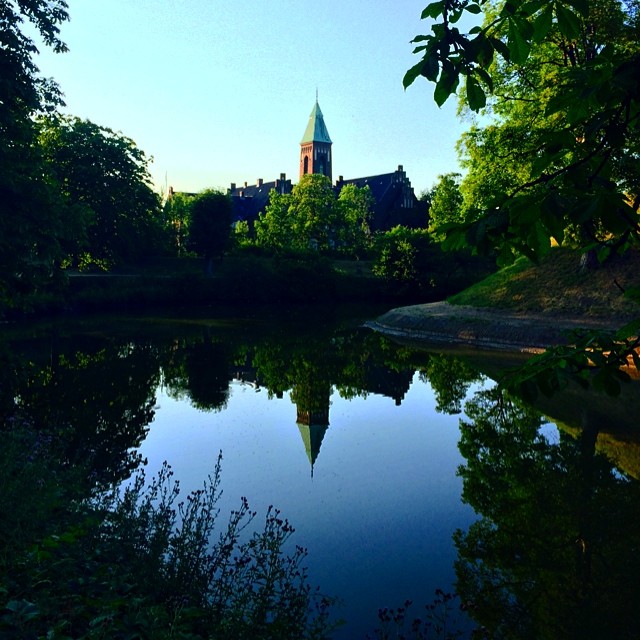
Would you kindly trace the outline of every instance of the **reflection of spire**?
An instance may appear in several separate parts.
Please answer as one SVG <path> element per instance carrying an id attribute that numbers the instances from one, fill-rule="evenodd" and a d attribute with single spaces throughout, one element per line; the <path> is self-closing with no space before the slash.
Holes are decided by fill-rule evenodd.
<path id="1" fill-rule="evenodd" d="M 313 477 L 314 464 L 319 454 L 320 448 L 325 434 L 328 427 L 328 423 L 312 424 L 305 423 L 298 420 L 298 426 L 305 448 L 308 457 L 311 464 L 311 477 Z"/>
<path id="2" fill-rule="evenodd" d="M 297 414 L 297 422 L 311 466 L 311 476 L 313 477 L 314 464 L 319 454 L 321 444 L 325 433 L 329 425 L 329 417 L 330 399 L 332 391 L 332 385 L 325 376 L 319 374 L 317 369 L 302 368 L 299 374 L 298 380 L 291 392 L 291 400 L 296 404 Z"/>

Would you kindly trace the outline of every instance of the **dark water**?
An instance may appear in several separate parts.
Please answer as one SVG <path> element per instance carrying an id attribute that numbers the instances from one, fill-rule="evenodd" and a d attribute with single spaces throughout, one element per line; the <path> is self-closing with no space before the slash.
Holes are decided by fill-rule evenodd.
<path id="1" fill-rule="evenodd" d="M 300 309 L 295 312 L 229 312 L 201 318 L 117 318 L 26 328 L 13 337 L 11 352 L 31 373 L 3 395 L 17 397 L 40 419 L 76 425 L 75 456 L 92 456 L 98 476 L 125 480 L 141 454 L 151 475 L 167 459 L 186 491 L 200 488 L 222 450 L 222 511 L 237 508 L 243 495 L 260 515 L 273 503 L 297 530 L 292 541 L 307 548 L 310 581 L 344 602 L 335 614 L 347 621 L 335 638 L 360 638 L 376 629 L 378 609 L 414 601 L 409 614 L 423 618 L 438 589 L 458 592 L 475 619 L 494 631 L 496 637 L 639 637 L 640 569 L 640 507 L 638 437 L 634 416 L 638 393 L 634 390 L 614 402 L 570 395 L 543 404 L 544 414 L 498 392 L 488 375 L 503 366 L 484 354 L 446 354 L 406 349 L 358 326 L 367 316 Z M 450 627 L 467 633 L 472 623 L 456 611 L 449 618 Z M 559 429 L 551 415 L 562 418 Z"/>

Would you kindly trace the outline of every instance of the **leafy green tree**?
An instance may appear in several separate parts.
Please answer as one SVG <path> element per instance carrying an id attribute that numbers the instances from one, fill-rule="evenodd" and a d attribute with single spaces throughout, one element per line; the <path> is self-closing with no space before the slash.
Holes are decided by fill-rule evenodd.
<path id="1" fill-rule="evenodd" d="M 232 203 L 230 197 L 218 190 L 210 189 L 197 194 L 191 203 L 191 219 L 189 231 L 189 246 L 205 259 L 205 271 L 208 275 L 212 275 L 214 258 L 221 258 L 225 250 L 229 247 L 231 239 Z"/>
<path id="2" fill-rule="evenodd" d="M 463 199 L 460 190 L 460 181 L 461 175 L 458 173 L 449 173 L 438 176 L 438 181 L 431 191 L 429 199 L 430 200 L 429 217 L 429 230 L 436 239 L 443 239 L 438 229 L 443 225 L 449 223 L 457 223 L 462 221 L 462 207 Z"/>
<path id="3" fill-rule="evenodd" d="M 57 52 L 64 52 L 66 47 L 59 37 L 59 25 L 68 19 L 66 0 L 16 0 L 11 2 L 2 2 L 0 13 L 0 309 L 21 305 L 21 299 L 55 280 L 57 261 L 60 255 L 59 239 L 64 233 L 63 208 L 43 178 L 42 163 L 37 145 L 33 115 L 54 109 L 60 102 L 60 94 L 55 84 L 38 76 L 38 69 L 35 62 L 38 47 L 30 33 L 40 36 L 45 45 Z"/>
<path id="4" fill-rule="evenodd" d="M 169 235 L 172 244 L 176 252 L 180 255 L 187 251 L 188 237 L 188 233 L 191 215 L 191 206 L 194 196 L 191 194 L 176 192 L 172 192 L 167 199 L 163 208 L 163 224 L 165 229 Z"/>
<path id="5" fill-rule="evenodd" d="M 338 199 L 338 206 L 341 211 L 342 224 L 338 233 L 340 245 L 340 249 L 346 253 L 359 257 L 366 253 L 371 248 L 371 232 L 369 224 L 375 200 L 368 185 L 363 188 L 358 187 L 353 184 L 347 184 L 341 189 Z"/>
<path id="6" fill-rule="evenodd" d="M 448 229 L 444 245 L 449 248 L 470 246 L 479 252 L 497 252 L 501 265 L 522 254 L 536 260 L 550 250 L 553 240 L 562 245 L 567 235 L 587 252 L 597 250 L 600 259 L 640 243 L 640 84 L 637 71 L 640 66 L 638 6 L 637 0 L 559 0 L 555 2 L 497 2 L 490 0 L 431 1 L 421 16 L 435 21 L 429 34 L 414 38 L 421 60 L 404 75 L 405 88 L 421 76 L 435 83 L 434 99 L 440 106 L 464 84 L 459 97 L 464 106 L 490 120 L 487 127 L 476 126 L 461 142 L 468 161 L 469 179 L 461 188 L 465 197 L 474 199 L 478 210 L 464 222 Z M 637 328 L 629 327 L 612 340 L 591 335 L 581 341 L 581 347 L 602 355 L 601 372 L 629 357 L 637 359 Z M 479 16 L 479 23 L 464 34 L 457 26 L 462 16 Z M 538 380 L 543 366 L 565 363 L 553 354 L 530 376 Z M 575 366 L 582 367 L 584 352 Z M 617 384 L 602 384 L 613 391 Z"/>
<path id="7" fill-rule="evenodd" d="M 248 221 L 244 220 L 236 221 L 234 228 L 234 244 L 239 248 L 246 248 L 254 245 L 254 241 Z"/>
<path id="8" fill-rule="evenodd" d="M 273 248 L 307 251 L 312 249 L 323 251 L 333 247 L 335 240 L 336 225 L 338 218 L 334 195 L 329 178 L 320 174 L 307 174 L 295 185 L 291 194 L 273 194 L 265 211 L 256 224 L 256 233 L 259 244 Z"/>
<path id="9" fill-rule="evenodd" d="M 595 242 L 603 246 L 613 238 L 620 245 L 637 242 L 640 231 L 638 221 L 640 172 L 638 168 L 640 87 L 636 79 L 640 58 L 635 3 L 573 1 L 506 3 L 463 1 L 452 3 L 443 1 L 429 3 L 421 17 L 439 19 L 432 27 L 432 34 L 415 38 L 422 59 L 405 75 L 405 87 L 421 75 L 436 83 L 434 98 L 439 105 L 455 92 L 462 78 L 466 89 L 461 99 L 474 112 L 488 106 L 500 119 L 513 113 L 515 125 L 510 147 L 517 153 L 524 152 L 530 162 L 526 178 L 503 193 L 497 193 L 478 219 L 467 223 L 451 234 L 450 244 L 471 243 L 480 248 L 499 247 L 503 261 L 509 259 L 514 252 L 536 257 L 549 250 L 551 237 L 562 243 L 566 229 L 576 224 L 583 232 L 583 244 Z M 485 21 L 465 35 L 455 26 L 464 13 L 483 14 Z"/>
<path id="10" fill-rule="evenodd" d="M 367 247 L 369 236 L 369 222 L 373 200 L 368 188 L 360 189 L 354 185 L 345 185 L 337 201 L 329 178 L 320 174 L 306 174 L 294 188 L 291 194 L 280 194 L 272 192 L 267 208 L 256 223 L 256 237 L 258 245 L 275 250 L 288 249 L 305 252 L 311 250 L 323 252 L 338 251 L 357 256 Z"/>
<path id="11" fill-rule="evenodd" d="M 162 250 L 162 239 L 159 195 L 152 189 L 147 158 L 131 139 L 109 129 L 75 117 L 58 116 L 41 120 L 40 142 L 48 169 L 54 183 L 68 204 L 85 209 L 91 215 L 87 230 L 86 251 L 88 257 L 82 255 L 82 246 L 77 246 L 69 259 L 76 267 L 88 262 L 108 267 L 128 261 L 136 260 Z"/>
<path id="12" fill-rule="evenodd" d="M 292 215 L 292 232 L 294 241 L 299 249 L 312 248 L 322 251 L 327 250 L 335 246 L 339 217 L 335 201 L 335 197 L 329 177 L 319 174 L 307 174 L 301 178 L 300 182 L 294 187 L 292 194 L 292 201 L 293 207 L 289 210 Z"/>
<path id="13" fill-rule="evenodd" d="M 292 225 L 293 218 L 290 214 L 290 209 L 293 198 L 292 194 L 283 194 L 273 191 L 270 195 L 269 203 L 264 212 L 255 223 L 256 241 L 258 245 L 271 250 L 277 250 L 289 247 L 293 249 L 294 243 Z"/>
<path id="14" fill-rule="evenodd" d="M 412 288 L 420 288 L 424 284 L 424 279 L 428 277 L 428 247 L 431 243 L 427 230 L 411 229 L 401 226 L 396 226 L 390 231 L 377 235 L 375 242 L 376 257 L 373 267 L 374 274 L 401 285 Z"/>

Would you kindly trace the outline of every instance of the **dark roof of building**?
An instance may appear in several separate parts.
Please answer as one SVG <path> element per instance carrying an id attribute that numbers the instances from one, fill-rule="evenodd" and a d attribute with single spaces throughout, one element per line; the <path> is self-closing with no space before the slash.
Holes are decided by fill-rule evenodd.
<path id="1" fill-rule="evenodd" d="M 360 188 L 369 187 L 373 196 L 377 203 L 387 200 L 394 195 L 394 191 L 402 188 L 402 183 L 397 182 L 397 172 L 353 179 L 339 180 L 336 186 L 339 193 L 343 186 L 349 184 L 353 184 Z"/>
<path id="2" fill-rule="evenodd" d="M 412 201 L 410 208 L 403 207 L 405 190 L 410 184 L 401 164 L 395 172 L 346 180 L 340 177 L 337 182 L 335 187 L 337 196 L 344 185 L 353 184 L 360 188 L 368 186 L 374 199 L 372 229 L 377 230 L 389 229 L 398 224 L 403 224 L 410 227 L 423 226 L 426 222 L 426 213 L 411 189 Z"/>
<path id="3" fill-rule="evenodd" d="M 254 184 L 245 183 L 239 186 L 232 184 L 228 192 L 231 197 L 233 202 L 236 220 L 246 220 L 251 221 L 257 219 L 260 212 L 264 211 L 269 201 L 270 192 L 274 189 L 282 193 L 289 193 L 292 187 L 290 179 L 286 179 L 285 175 L 281 173 L 281 179 L 269 182 L 264 182 L 260 179 Z"/>
<path id="4" fill-rule="evenodd" d="M 390 229 L 399 224 L 411 227 L 421 227 L 426 225 L 427 211 L 416 198 L 401 164 L 397 170 L 391 173 L 345 180 L 340 176 L 334 188 L 337 197 L 344 185 L 353 184 L 361 188 L 368 186 L 374 199 L 373 214 L 370 224 L 373 231 Z M 291 193 L 293 186 L 290 179 L 286 179 L 286 174 L 281 174 L 280 179 L 269 182 L 258 181 L 252 184 L 245 183 L 237 187 L 234 182 L 228 192 L 233 202 L 236 221 L 248 221 L 251 225 L 265 209 L 269 202 L 270 191 L 275 190 L 279 193 Z M 411 196 L 411 202 L 407 201 L 409 192 Z"/>
<path id="5" fill-rule="evenodd" d="M 308 123 L 300 144 L 311 142 L 321 142 L 331 144 L 332 142 L 329 136 L 317 99 L 310 115 Z"/>

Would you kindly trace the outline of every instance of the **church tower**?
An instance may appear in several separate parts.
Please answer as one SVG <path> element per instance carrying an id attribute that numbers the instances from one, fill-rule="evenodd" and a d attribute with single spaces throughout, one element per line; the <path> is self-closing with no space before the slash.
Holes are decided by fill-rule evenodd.
<path id="1" fill-rule="evenodd" d="M 325 125 L 323 115 L 320 109 L 316 94 L 316 102 L 310 115 L 308 124 L 301 142 L 300 165 L 300 179 L 303 175 L 310 174 L 323 174 L 332 180 L 332 172 L 331 149 L 332 143 Z"/>

